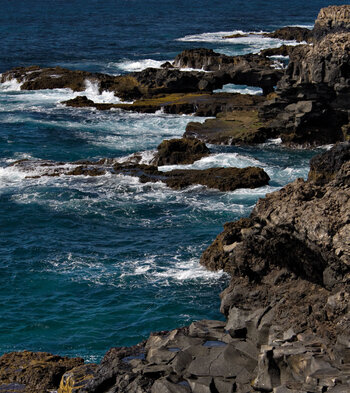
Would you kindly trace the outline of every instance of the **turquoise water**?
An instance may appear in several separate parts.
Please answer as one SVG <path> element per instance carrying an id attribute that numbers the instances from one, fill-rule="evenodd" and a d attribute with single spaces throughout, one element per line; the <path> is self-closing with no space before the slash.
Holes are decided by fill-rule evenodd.
<path id="1" fill-rule="evenodd" d="M 248 215 L 258 198 L 297 178 L 307 176 L 309 160 L 318 150 L 292 150 L 281 147 L 276 140 L 257 147 L 237 147 L 209 146 L 215 154 L 190 166 L 196 168 L 257 165 L 263 167 L 271 177 L 270 185 L 259 189 L 223 193 L 197 186 L 181 191 L 174 191 L 161 184 L 140 184 L 137 179 L 124 176 L 38 178 L 26 179 L 26 174 L 8 165 L 18 159 L 35 158 L 70 161 L 86 158 L 123 157 L 141 150 L 146 160 L 163 139 L 182 135 L 188 121 L 204 121 L 203 118 L 158 114 L 138 114 L 119 111 L 98 112 L 94 110 L 65 108 L 60 102 L 76 95 L 68 89 L 29 92 L 21 91 L 16 81 L 8 81 L 0 88 L 0 353 L 24 349 L 48 351 L 63 355 L 82 356 L 89 361 L 97 361 L 112 346 L 135 344 L 155 330 L 171 329 L 201 318 L 222 318 L 219 312 L 219 294 L 229 281 L 225 274 L 208 272 L 198 265 L 201 253 L 221 230 L 223 223 Z M 7 2 L 0 20 L 1 48 L 4 55 L 0 60 L 0 71 L 19 65 L 55 65 L 118 74 L 150 65 L 157 66 L 186 47 L 205 46 L 230 54 L 245 53 L 282 42 L 259 37 L 222 41 L 222 32 L 268 30 L 288 24 L 312 25 L 319 8 L 329 3 L 318 1 L 269 4 L 261 1 L 241 2 L 191 2 L 151 2 L 147 14 L 139 0 L 131 1 L 73 1 L 69 6 L 63 1 Z M 99 96 L 95 86 L 87 84 L 85 94 L 97 101 L 107 101 L 111 98 L 105 93 Z M 257 92 L 242 85 L 238 90 Z"/>

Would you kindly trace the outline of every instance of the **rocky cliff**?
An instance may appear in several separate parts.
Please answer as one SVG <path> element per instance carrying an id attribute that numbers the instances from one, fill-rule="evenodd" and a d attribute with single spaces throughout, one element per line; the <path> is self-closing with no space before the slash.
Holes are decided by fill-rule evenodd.
<path id="1" fill-rule="evenodd" d="M 284 76 L 277 85 L 277 96 L 263 105 L 260 111 L 261 119 L 274 121 L 270 124 L 271 130 L 279 130 L 282 140 L 287 143 L 306 144 L 314 144 L 331 143 L 349 139 L 350 93 L 350 25 L 349 20 L 350 6 L 342 6 L 338 7 L 328 7 L 321 10 L 315 25 L 313 45 L 302 45 L 289 49 L 290 61 Z"/>
<path id="2" fill-rule="evenodd" d="M 344 5 L 342 6 L 331 6 L 321 9 L 317 18 L 313 31 L 314 37 L 317 39 L 331 32 L 338 32 L 349 31 L 350 27 L 350 5 Z"/>

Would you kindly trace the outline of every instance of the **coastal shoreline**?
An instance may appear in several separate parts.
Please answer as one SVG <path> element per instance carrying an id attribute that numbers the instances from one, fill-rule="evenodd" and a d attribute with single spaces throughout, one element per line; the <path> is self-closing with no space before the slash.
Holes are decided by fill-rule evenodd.
<path id="1" fill-rule="evenodd" d="M 152 106 L 155 102 L 141 101 L 156 99 L 155 108 L 169 102 L 166 94 L 184 94 L 170 102 L 171 111 L 191 112 L 205 94 L 211 108 L 200 109 L 205 117 L 209 112 L 217 118 L 198 126 L 192 125 L 185 135 L 208 141 L 203 129 L 208 125 L 208 133 L 227 128 L 225 137 L 233 144 L 261 143 L 272 137 L 281 139 L 288 146 L 343 142 L 312 160 L 308 181 L 298 180 L 259 201 L 250 217 L 225 225 L 224 231 L 202 255 L 201 263 L 211 270 L 223 269 L 231 275 L 231 283 L 222 296 L 221 310 L 227 318 L 226 322 L 202 321 L 168 332 L 153 333 L 147 341 L 133 347 L 111 348 L 100 364 L 83 364 L 82 359 L 69 359 L 51 355 L 26 352 L 7 354 L 0 358 L 0 390 L 6 392 L 35 392 L 58 388 L 58 393 L 136 392 L 221 393 L 263 391 L 278 393 L 325 392 L 341 393 L 350 390 L 349 332 L 350 327 L 349 290 L 349 171 L 349 74 L 346 66 L 349 62 L 350 6 L 321 10 L 315 29 L 314 46 L 302 45 L 291 50 L 289 67 L 280 73 L 276 93 L 270 90 L 276 80 L 270 81 L 276 70 L 266 75 L 266 65 L 248 57 L 249 72 L 256 73 L 259 65 L 257 84 L 265 86 L 267 98 L 261 106 L 258 99 L 242 102 L 242 98 L 222 95 L 214 109 L 210 98 L 214 89 L 241 77 L 242 69 L 234 71 L 228 80 L 225 75 L 208 76 L 202 72 L 185 75 L 168 67 L 160 71 L 151 70 L 112 80 L 103 75 L 98 76 L 101 90 L 108 86 L 125 99 L 140 98 L 136 110 Z M 24 89 L 70 87 L 77 91 L 83 89 L 83 81 L 91 75 L 63 70 L 19 69 L 3 74 L 2 82 L 14 78 L 23 83 Z M 94 163 L 84 163 L 75 175 L 97 175 L 90 170 Z M 242 132 L 242 125 L 231 127 L 243 113 L 249 118 L 244 124 L 249 132 Z M 81 106 L 100 105 L 81 98 L 72 103 Z M 196 59 L 196 66 L 203 65 L 203 53 L 190 52 Z M 209 56 L 217 58 L 220 64 L 231 61 L 210 52 Z M 62 78 L 52 78 L 53 73 L 62 72 Z M 263 120 L 252 133 L 251 125 Z M 238 67 L 248 59 L 239 58 Z M 221 135 L 215 143 L 224 143 Z M 26 78 L 32 74 L 32 84 Z"/>

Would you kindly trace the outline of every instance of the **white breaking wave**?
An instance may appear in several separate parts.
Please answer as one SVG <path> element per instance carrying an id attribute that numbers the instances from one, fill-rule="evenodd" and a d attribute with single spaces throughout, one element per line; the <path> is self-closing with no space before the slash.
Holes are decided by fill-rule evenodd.
<path id="1" fill-rule="evenodd" d="M 239 30 L 233 31 L 224 31 L 189 35 L 177 39 L 177 41 L 190 42 L 205 42 L 223 44 L 228 44 L 223 48 L 214 49 L 216 52 L 228 55 L 235 55 L 251 53 L 258 53 L 263 49 L 278 47 L 283 44 L 292 45 L 299 45 L 300 43 L 296 41 L 289 41 L 267 37 L 263 36 L 264 31 L 256 32 L 246 32 Z M 234 35 L 237 34 L 243 35 L 233 38 L 222 38 L 226 36 Z"/>
<path id="2" fill-rule="evenodd" d="M 165 172 L 175 169 L 207 169 L 213 167 L 231 167 L 244 168 L 248 166 L 255 166 L 266 167 L 266 164 L 252 157 L 241 155 L 238 153 L 221 153 L 217 154 L 213 154 L 207 157 L 205 157 L 197 161 L 192 164 L 184 165 L 174 165 L 162 166 L 158 169 Z"/>
<path id="3" fill-rule="evenodd" d="M 222 89 L 220 89 L 214 90 L 214 93 L 224 92 L 235 93 L 245 94 L 258 95 L 262 95 L 263 92 L 261 88 L 257 87 L 252 87 L 245 85 L 225 84 Z"/>
<path id="4" fill-rule="evenodd" d="M 241 30 L 235 30 L 233 31 L 227 31 L 211 32 L 189 35 L 187 35 L 181 38 L 176 39 L 176 41 L 187 42 L 212 42 L 212 43 L 231 40 L 234 39 L 241 39 L 246 37 L 230 38 L 222 38 L 227 36 L 236 35 L 243 35 L 241 36 L 253 34 L 256 35 L 260 34 L 265 33 L 264 31 L 256 32 L 245 32 Z"/>
<path id="5" fill-rule="evenodd" d="M 4 82 L 5 83 L 0 83 L 0 91 L 20 91 L 21 89 L 21 85 L 24 83 L 20 83 L 15 79 L 11 79 Z M 0 80 L 2 76 L 2 74 L 1 73 L 0 76 Z"/>
<path id="6" fill-rule="evenodd" d="M 86 87 L 85 91 L 81 92 L 75 95 L 81 96 L 85 96 L 89 99 L 97 103 L 119 103 L 122 101 L 118 97 L 114 95 L 114 93 L 109 91 L 105 91 L 99 92 L 99 83 L 96 81 L 85 80 L 85 85 Z"/>
<path id="7" fill-rule="evenodd" d="M 162 60 L 160 61 L 151 59 L 137 60 L 136 60 L 125 59 L 121 61 L 116 63 L 109 63 L 108 66 L 113 71 L 120 73 L 120 71 L 127 72 L 132 72 L 141 71 L 147 68 L 161 68 L 161 65 L 168 61 L 172 63 L 172 60 Z"/>

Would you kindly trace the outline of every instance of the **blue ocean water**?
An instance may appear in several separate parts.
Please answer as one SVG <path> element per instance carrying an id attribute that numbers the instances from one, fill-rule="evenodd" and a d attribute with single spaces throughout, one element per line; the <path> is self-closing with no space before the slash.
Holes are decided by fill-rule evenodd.
<path id="1" fill-rule="evenodd" d="M 59 103 L 76 95 L 68 89 L 48 91 L 21 91 L 17 81 L 8 81 L 0 87 L 0 353 L 25 349 L 47 351 L 63 355 L 82 356 L 89 361 L 98 361 L 110 347 L 134 344 L 147 337 L 151 331 L 169 329 L 203 318 L 222 318 L 219 312 L 219 294 L 229 280 L 224 274 L 208 272 L 198 265 L 200 254 L 221 230 L 224 223 L 249 214 L 257 199 L 297 178 L 307 176 L 309 160 L 318 150 L 291 150 L 280 146 L 277 141 L 256 147 L 236 147 L 210 146 L 215 154 L 190 166 L 194 167 L 259 165 L 271 176 L 271 185 L 254 190 L 239 190 L 227 194 L 197 186 L 181 191 L 171 190 L 161 184 L 141 184 L 134 178 L 123 176 L 37 178 L 25 179 L 27 174 L 7 165 L 18 159 L 35 158 L 70 161 L 86 158 L 121 157 L 142 150 L 145 160 L 163 139 L 182 135 L 188 122 L 205 120 L 191 116 L 128 113 L 120 111 L 98 112 L 94 110 L 66 108 Z M 3 0 L 0 18 L 0 72 L 19 66 L 37 64 L 43 66 L 61 65 L 68 68 L 117 74 L 159 65 L 186 48 L 205 46 L 227 54 L 258 52 L 261 48 L 280 45 L 281 41 L 255 37 L 223 40 L 221 36 L 234 31 L 268 31 L 287 25 L 312 26 L 320 8 L 338 2 L 326 1 L 192 1 L 89 0 L 55 1 Z M 107 93 L 99 94 L 96 87 L 87 83 L 85 95 L 100 102 L 112 99 Z M 244 86 L 232 88 L 256 94 L 254 89 Z"/>

